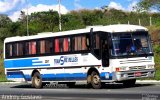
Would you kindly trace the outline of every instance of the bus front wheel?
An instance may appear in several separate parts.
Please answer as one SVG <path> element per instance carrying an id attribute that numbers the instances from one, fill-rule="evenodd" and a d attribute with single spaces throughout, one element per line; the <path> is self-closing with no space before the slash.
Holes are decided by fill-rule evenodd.
<path id="1" fill-rule="evenodd" d="M 93 88 L 96 89 L 100 89 L 101 87 L 101 80 L 99 74 L 96 72 L 94 71 L 90 74 L 92 75 L 87 76 L 90 77 L 90 83 L 89 81 L 88 86 Z"/>
<path id="2" fill-rule="evenodd" d="M 37 72 L 36 71 L 32 77 L 32 86 L 38 89 L 42 88 L 43 84 L 42 86 L 42 79 L 40 73 Z"/>

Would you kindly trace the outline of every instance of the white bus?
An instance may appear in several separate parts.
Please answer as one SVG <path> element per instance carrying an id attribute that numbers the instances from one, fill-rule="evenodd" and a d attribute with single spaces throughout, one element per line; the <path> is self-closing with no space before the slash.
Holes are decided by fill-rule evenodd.
<path id="1" fill-rule="evenodd" d="M 4 42 L 4 59 L 5 73 L 8 80 L 18 81 L 31 83 L 36 88 L 42 88 L 43 83 L 50 82 L 65 82 L 69 85 L 73 85 L 79 82 L 86 84 L 95 88 L 101 88 L 102 84 L 106 83 L 115 82 L 122 83 L 126 86 L 131 86 L 135 84 L 137 78 L 143 78 L 154 77 L 155 71 L 154 64 L 155 66 L 153 53 L 150 36 L 147 29 L 141 26 L 131 25 L 110 25 L 106 26 L 91 26 L 84 29 L 75 30 L 60 32 L 51 33 L 53 32 L 42 33 L 37 35 L 27 36 L 19 36 L 6 38 Z"/>

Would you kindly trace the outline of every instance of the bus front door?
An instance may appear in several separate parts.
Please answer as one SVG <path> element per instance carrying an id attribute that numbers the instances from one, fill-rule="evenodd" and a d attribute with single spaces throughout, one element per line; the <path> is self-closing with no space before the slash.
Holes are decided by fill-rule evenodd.
<path id="1" fill-rule="evenodd" d="M 108 41 L 106 37 L 104 39 L 104 36 L 101 40 L 101 52 L 102 66 L 104 67 L 108 67 L 109 65 L 109 52 L 108 45 Z"/>

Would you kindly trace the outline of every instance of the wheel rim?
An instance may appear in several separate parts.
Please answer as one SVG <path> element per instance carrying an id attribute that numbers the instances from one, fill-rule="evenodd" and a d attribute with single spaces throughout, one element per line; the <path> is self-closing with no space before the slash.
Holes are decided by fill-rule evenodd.
<path id="1" fill-rule="evenodd" d="M 98 75 L 94 75 L 93 78 L 93 82 L 96 86 L 97 85 L 100 83 L 100 79 Z"/>
<path id="2" fill-rule="evenodd" d="M 40 84 L 40 77 L 35 77 L 35 83 L 38 87 Z"/>

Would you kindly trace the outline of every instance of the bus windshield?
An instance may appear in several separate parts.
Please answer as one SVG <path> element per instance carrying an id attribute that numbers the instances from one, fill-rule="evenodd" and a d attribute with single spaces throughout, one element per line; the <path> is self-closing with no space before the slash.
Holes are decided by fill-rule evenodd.
<path id="1" fill-rule="evenodd" d="M 123 56 L 132 55 L 136 55 L 147 54 L 145 55 L 152 53 L 151 42 L 149 36 L 147 32 L 136 32 L 132 33 L 113 33 L 112 36 L 112 43 L 113 43 L 111 55 L 114 56 Z"/>

